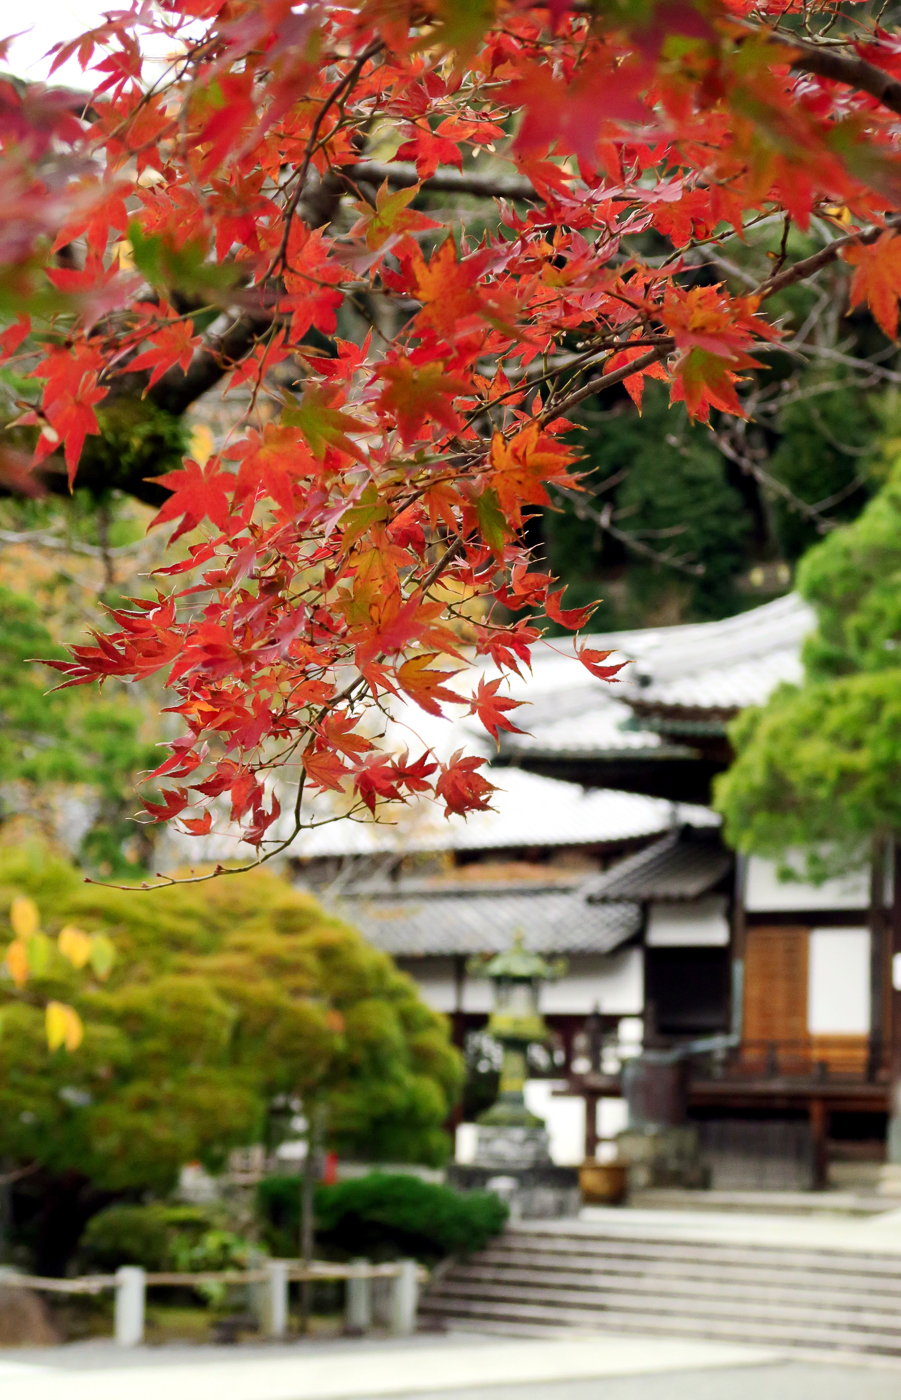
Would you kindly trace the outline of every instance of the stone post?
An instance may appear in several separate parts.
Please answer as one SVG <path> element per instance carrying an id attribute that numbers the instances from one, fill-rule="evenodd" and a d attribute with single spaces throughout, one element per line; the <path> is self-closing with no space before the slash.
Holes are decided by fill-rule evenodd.
<path id="1" fill-rule="evenodd" d="M 114 1333 L 116 1345 L 126 1347 L 138 1346 L 143 1342 L 145 1306 L 146 1274 L 143 1268 L 136 1266 L 121 1266 L 116 1272 L 116 1285 L 114 1319 Z"/>
<path id="2" fill-rule="evenodd" d="M 412 1335 L 416 1329 L 418 1297 L 417 1261 L 408 1259 L 399 1261 L 399 1273 L 392 1281 L 390 1331 L 395 1335 Z"/>
<path id="3" fill-rule="evenodd" d="M 345 1331 L 350 1335 L 358 1335 L 366 1332 L 370 1329 L 372 1321 L 372 1281 L 368 1276 L 348 1277 L 346 1282 Z M 358 1258 L 351 1261 L 352 1266 L 368 1267 L 370 1260 Z"/>
<path id="4" fill-rule="evenodd" d="M 266 1287 L 265 1328 L 268 1337 L 276 1339 L 284 1338 L 288 1331 L 289 1275 L 290 1261 L 281 1259 L 269 1259 L 264 1266 L 268 1275 Z"/>

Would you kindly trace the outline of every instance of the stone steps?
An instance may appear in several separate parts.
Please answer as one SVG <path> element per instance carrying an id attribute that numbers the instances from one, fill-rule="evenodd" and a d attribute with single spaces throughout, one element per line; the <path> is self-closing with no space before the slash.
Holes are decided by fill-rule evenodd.
<path id="1" fill-rule="evenodd" d="M 901 1256 L 846 1250 L 743 1245 L 708 1240 L 656 1239 L 620 1231 L 586 1233 L 561 1224 L 559 1228 L 514 1226 L 482 1253 L 455 1262 L 424 1291 L 420 1312 L 436 1321 L 517 1335 L 548 1335 L 572 1328 L 686 1336 L 784 1346 L 837 1349 L 901 1356 Z"/>

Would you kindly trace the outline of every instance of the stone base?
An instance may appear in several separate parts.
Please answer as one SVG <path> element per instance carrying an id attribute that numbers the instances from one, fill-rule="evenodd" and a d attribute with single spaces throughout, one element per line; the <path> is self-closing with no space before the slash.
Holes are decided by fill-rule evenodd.
<path id="1" fill-rule="evenodd" d="M 504 1171 L 510 1168 L 532 1167 L 551 1164 L 549 1145 L 549 1134 L 539 1120 L 535 1120 L 535 1126 L 499 1125 L 480 1121 L 477 1125 L 476 1147 L 474 1165 L 483 1166 L 496 1171 Z"/>
<path id="2" fill-rule="evenodd" d="M 447 1185 L 462 1191 L 489 1190 L 498 1195 L 509 1205 L 511 1219 L 545 1219 L 577 1216 L 581 1205 L 578 1169 L 558 1166 L 548 1162 L 535 1165 L 501 1167 L 478 1164 L 450 1164 L 447 1170 Z"/>
<path id="3" fill-rule="evenodd" d="M 710 1187 L 709 1177 L 701 1163 L 697 1130 L 691 1126 L 639 1129 L 627 1129 L 617 1135 L 617 1157 L 628 1166 L 629 1192 L 668 1187 L 697 1188 Z"/>

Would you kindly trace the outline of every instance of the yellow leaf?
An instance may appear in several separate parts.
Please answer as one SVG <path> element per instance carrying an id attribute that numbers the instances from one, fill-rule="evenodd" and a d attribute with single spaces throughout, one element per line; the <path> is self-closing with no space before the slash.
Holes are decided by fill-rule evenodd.
<path id="1" fill-rule="evenodd" d="M 16 986 L 20 988 L 27 982 L 29 974 L 29 967 L 27 950 L 25 944 L 16 938 L 9 946 L 7 950 L 4 964 Z"/>
<path id="2" fill-rule="evenodd" d="M 196 424 L 191 433 L 189 443 L 190 453 L 200 466 L 204 466 L 214 451 L 215 442 L 211 431 L 207 424 Z"/>
<path id="3" fill-rule="evenodd" d="M 36 976 L 41 977 L 46 973 L 50 962 L 52 947 L 51 941 L 47 935 L 40 931 L 33 934 L 27 939 L 26 946 L 29 970 Z"/>
<path id="4" fill-rule="evenodd" d="M 37 932 L 40 926 L 40 918 L 38 909 L 34 901 L 26 896 L 17 896 L 12 903 L 10 911 L 10 922 L 14 931 L 18 938 L 25 939 Z"/>
<path id="5" fill-rule="evenodd" d="M 82 969 L 91 957 L 92 949 L 92 939 L 82 931 L 73 925 L 66 925 L 59 935 L 58 944 L 60 953 L 69 960 L 76 969 Z"/>
<path id="6" fill-rule="evenodd" d="M 115 961 L 115 949 L 111 940 L 105 934 L 96 934 L 91 941 L 90 962 L 93 970 L 100 980 L 106 980 L 110 973 Z"/>
<path id="7" fill-rule="evenodd" d="M 51 1000 L 46 1006 L 46 1032 L 49 1049 L 54 1051 L 63 1046 L 69 1051 L 77 1050 L 83 1038 L 83 1025 L 77 1013 L 70 1005 Z"/>

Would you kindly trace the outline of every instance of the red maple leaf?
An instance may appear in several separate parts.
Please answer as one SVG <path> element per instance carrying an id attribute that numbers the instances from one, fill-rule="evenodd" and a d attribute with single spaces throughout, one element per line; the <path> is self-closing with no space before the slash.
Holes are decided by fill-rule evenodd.
<path id="1" fill-rule="evenodd" d="M 462 157 L 458 144 L 444 136 L 434 134 L 424 123 L 408 126 L 409 138 L 400 147 L 397 152 L 397 160 L 415 160 L 419 179 L 427 179 L 434 175 L 439 164 L 451 164 L 462 170 Z"/>
<path id="2" fill-rule="evenodd" d="M 524 733 L 507 717 L 505 712 L 520 707 L 524 702 L 497 695 L 503 680 L 499 679 L 487 682 L 484 676 L 479 679 L 478 689 L 472 699 L 469 712 L 476 714 L 485 728 L 499 746 L 499 729 L 515 733 Z"/>
<path id="3" fill-rule="evenodd" d="M 186 458 L 182 468 L 148 480 L 167 487 L 172 493 L 151 522 L 151 527 L 181 517 L 181 522 L 171 538 L 170 544 L 187 532 L 197 527 L 203 519 L 208 518 L 221 530 L 227 529 L 230 518 L 230 508 L 226 492 L 235 488 L 235 477 L 218 469 L 218 459 L 212 457 L 202 468 L 194 459 Z"/>
<path id="4" fill-rule="evenodd" d="M 855 268 L 849 293 L 852 306 L 856 306 L 866 299 L 879 326 L 890 339 L 896 339 L 898 327 L 898 303 L 901 296 L 901 239 L 887 229 L 872 245 L 853 245 L 845 250 L 843 258 Z"/>
<path id="5" fill-rule="evenodd" d="M 163 326 L 150 337 L 151 348 L 138 355 L 129 364 L 129 370 L 134 372 L 150 368 L 152 372 L 149 381 L 148 388 L 153 386 L 166 372 L 178 363 L 185 374 L 190 365 L 194 350 L 202 344 L 201 336 L 193 336 L 193 323 L 190 319 Z"/>
<path id="6" fill-rule="evenodd" d="M 564 588 L 555 593 L 548 593 L 545 602 L 545 612 L 551 620 L 570 630 L 578 630 L 585 625 L 597 608 L 598 603 L 593 603 L 581 608 L 564 610 L 559 606 L 566 588 Z"/>
<path id="7" fill-rule="evenodd" d="M 576 648 L 575 654 L 578 659 L 594 677 L 604 680 L 612 680 L 627 662 L 615 663 L 609 666 L 603 664 L 612 653 L 608 650 L 602 651 L 591 649 L 584 645 Z"/>
<path id="8" fill-rule="evenodd" d="M 463 757 L 463 749 L 456 751 L 446 765 L 442 765 L 435 789 L 436 796 L 445 803 L 445 815 L 465 815 L 469 812 L 487 810 L 490 805 L 490 796 L 497 788 L 477 771 L 486 761 L 481 757 Z"/>

